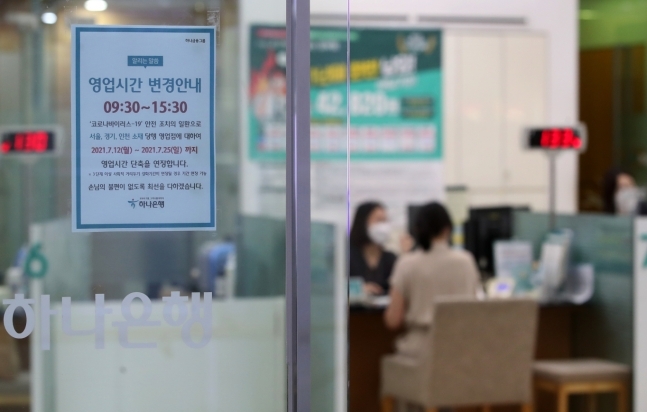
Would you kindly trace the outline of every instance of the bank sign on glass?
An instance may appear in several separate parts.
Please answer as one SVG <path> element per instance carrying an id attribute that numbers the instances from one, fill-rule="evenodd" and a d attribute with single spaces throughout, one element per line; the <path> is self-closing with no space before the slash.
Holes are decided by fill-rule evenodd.
<path id="1" fill-rule="evenodd" d="M 72 47 L 72 181 L 73 231 L 144 230 L 215 230 L 215 29 L 210 27 L 73 26 Z"/>

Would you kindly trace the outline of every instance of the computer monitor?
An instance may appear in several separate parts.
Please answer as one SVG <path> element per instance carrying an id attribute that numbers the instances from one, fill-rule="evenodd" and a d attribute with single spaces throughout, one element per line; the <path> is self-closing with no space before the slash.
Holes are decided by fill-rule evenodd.
<path id="1" fill-rule="evenodd" d="M 641 200 L 638 204 L 636 212 L 637 215 L 642 216 L 647 216 L 647 201 L 643 200 Z"/>
<path id="2" fill-rule="evenodd" d="M 493 247 L 495 241 L 509 239 L 513 236 L 513 211 L 528 211 L 529 207 L 522 207 L 500 206 L 502 207 L 470 208 L 469 214 L 469 218 L 464 226 L 465 245 L 465 249 L 472 253 L 477 263 L 480 270 L 486 274 L 494 274 L 494 268 Z"/>
<path id="3" fill-rule="evenodd" d="M 423 205 L 408 205 L 407 212 L 408 225 L 408 230 L 409 234 L 415 238 L 415 226 L 418 214 Z"/>

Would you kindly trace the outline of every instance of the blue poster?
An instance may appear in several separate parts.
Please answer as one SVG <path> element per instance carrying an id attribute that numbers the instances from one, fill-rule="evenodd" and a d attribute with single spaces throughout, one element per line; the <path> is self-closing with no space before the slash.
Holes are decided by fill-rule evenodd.
<path id="1" fill-rule="evenodd" d="M 215 65 L 216 60 L 215 27 L 111 26 L 72 26 L 72 33 L 72 218 L 73 231 L 214 230 L 216 226 L 215 169 Z"/>

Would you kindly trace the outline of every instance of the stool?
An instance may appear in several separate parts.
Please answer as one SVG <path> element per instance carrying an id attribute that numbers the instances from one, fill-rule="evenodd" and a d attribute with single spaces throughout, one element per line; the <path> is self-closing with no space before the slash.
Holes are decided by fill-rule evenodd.
<path id="1" fill-rule="evenodd" d="M 617 412 L 627 412 L 628 402 L 628 387 L 630 372 L 630 368 L 624 365 L 608 361 L 593 359 L 570 359 L 568 360 L 542 361 L 535 362 L 533 369 L 535 378 L 535 389 L 536 395 L 541 390 L 555 393 L 557 400 L 557 412 L 568 412 L 568 400 L 570 395 L 580 394 L 589 395 L 591 411 L 595 410 L 595 395 L 601 393 L 616 393 L 617 399 Z"/>

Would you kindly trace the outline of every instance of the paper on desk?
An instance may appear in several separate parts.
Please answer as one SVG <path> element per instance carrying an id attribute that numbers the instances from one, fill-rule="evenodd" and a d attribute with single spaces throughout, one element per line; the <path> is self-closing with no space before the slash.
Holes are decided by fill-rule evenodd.
<path id="1" fill-rule="evenodd" d="M 531 242 L 523 241 L 496 241 L 494 247 L 495 269 L 496 277 L 501 278 L 516 278 L 520 270 L 529 271 L 532 265 L 532 246 Z"/>
<path id="2" fill-rule="evenodd" d="M 390 303 L 390 296 L 386 295 L 382 296 L 378 296 L 371 299 L 371 304 L 375 306 L 382 307 L 387 307 Z"/>
<path id="3" fill-rule="evenodd" d="M 558 300 L 575 304 L 582 304 L 587 302 L 593 296 L 595 279 L 594 272 L 594 266 L 591 264 L 581 264 L 571 268 L 568 275 L 563 288 L 558 297 Z"/>
<path id="4" fill-rule="evenodd" d="M 565 246 L 559 244 L 543 243 L 542 248 L 540 267 L 541 278 L 544 287 L 550 290 L 557 290 L 565 279 L 566 275 L 567 260 L 566 262 L 567 251 Z"/>
<path id="5" fill-rule="evenodd" d="M 364 292 L 364 282 L 363 278 L 359 277 L 349 277 L 349 302 L 353 303 L 354 302 L 361 302 L 365 300 L 366 296 Z"/>

